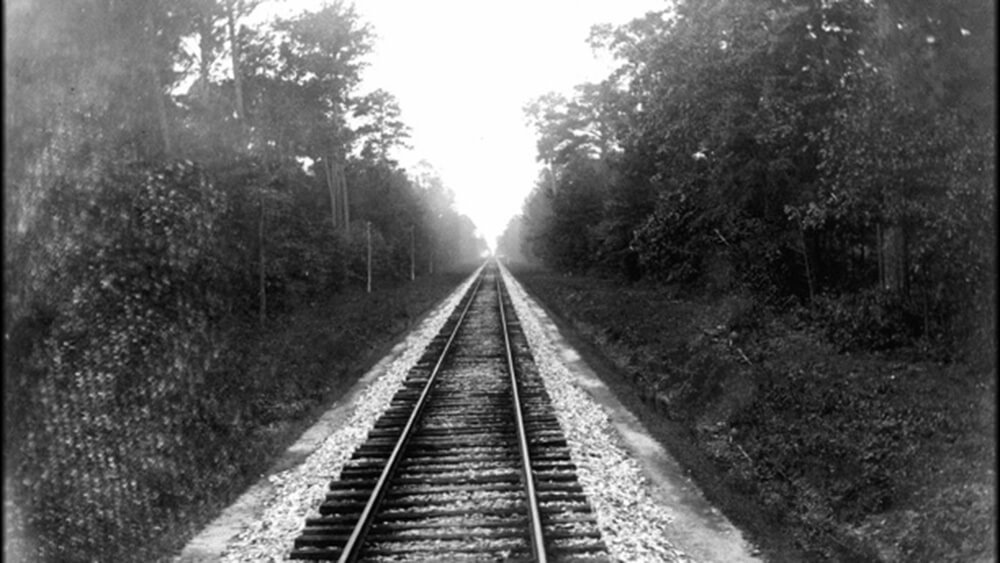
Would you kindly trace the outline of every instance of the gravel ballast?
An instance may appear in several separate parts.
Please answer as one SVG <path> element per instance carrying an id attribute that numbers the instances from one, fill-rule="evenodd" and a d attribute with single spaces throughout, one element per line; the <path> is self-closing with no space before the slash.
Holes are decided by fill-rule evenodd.
<path id="1" fill-rule="evenodd" d="M 568 443 L 573 460 L 578 469 L 578 477 L 596 515 L 601 532 L 612 556 L 623 561 L 692 561 L 689 557 L 669 541 L 672 518 L 649 493 L 649 484 L 644 477 L 640 466 L 620 444 L 621 438 L 613 427 L 606 412 L 576 385 L 574 377 L 562 362 L 557 351 L 542 329 L 535 309 L 528 306 L 525 291 L 506 269 L 502 269 L 506 285 L 516 312 Z"/>
<path id="2" fill-rule="evenodd" d="M 691 561 L 705 557 L 693 557 L 670 540 L 679 536 L 674 520 L 677 512 L 663 503 L 663 496 L 654 492 L 654 485 L 645 478 L 641 464 L 632 456 L 605 409 L 590 396 L 561 358 L 558 346 L 544 329 L 544 314 L 506 270 L 502 269 L 510 297 L 568 443 L 580 482 L 593 508 L 604 540 L 612 556 L 622 561 Z M 227 541 L 221 555 L 211 559 L 231 562 L 254 561 L 286 561 L 294 539 L 300 532 L 307 517 L 315 516 L 331 480 L 336 479 L 355 449 L 365 441 L 368 433 L 426 347 L 439 331 L 474 279 L 475 274 L 464 282 L 405 339 L 403 351 L 351 401 L 346 422 L 334 431 L 299 465 L 269 476 L 266 491 L 255 499 L 256 507 L 240 530 Z"/>

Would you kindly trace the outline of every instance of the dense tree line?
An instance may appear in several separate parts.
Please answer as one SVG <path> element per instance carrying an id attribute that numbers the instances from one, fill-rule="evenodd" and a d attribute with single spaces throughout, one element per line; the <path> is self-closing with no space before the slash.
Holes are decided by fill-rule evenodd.
<path id="1" fill-rule="evenodd" d="M 408 138 L 396 101 L 388 92 L 359 93 L 359 82 L 374 33 L 347 4 L 336 0 L 313 12 L 250 26 L 261 0 L 21 1 L 7 2 L 5 118 L 5 425 L 5 493 L 27 522 L 31 560 L 109 560 L 136 557 L 162 523 L 160 510 L 180 506 L 197 495 L 214 463 L 190 439 L 203 424 L 218 424 L 218 390 L 239 381 L 220 382 L 219 350 L 226 345 L 220 327 L 245 319 L 265 326 L 274 316 L 320 293 L 365 286 L 367 236 L 372 239 L 375 286 L 477 259 L 483 248 L 470 221 L 452 208 L 451 194 L 429 170 L 409 174 L 390 157 Z"/>
<path id="2" fill-rule="evenodd" d="M 618 27 L 594 27 L 591 43 L 614 53 L 621 65 L 601 83 L 580 85 L 573 97 L 552 94 L 539 98 L 525 110 L 538 132 L 538 158 L 546 166 L 513 228 L 500 242 L 509 251 L 514 245 L 541 262 L 565 270 L 617 271 L 625 264 L 660 282 L 730 291 L 742 288 L 778 304 L 792 299 L 811 306 L 843 344 L 879 349 L 920 340 L 950 351 L 978 331 L 989 343 L 995 299 L 994 280 L 995 37 L 993 4 L 980 0 L 917 2 L 906 0 L 769 1 L 689 0 Z"/>

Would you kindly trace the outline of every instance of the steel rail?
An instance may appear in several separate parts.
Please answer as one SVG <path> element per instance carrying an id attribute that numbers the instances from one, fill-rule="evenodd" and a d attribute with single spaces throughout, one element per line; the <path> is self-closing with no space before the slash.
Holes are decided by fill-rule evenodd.
<path id="1" fill-rule="evenodd" d="M 508 371 L 512 388 L 513 407 L 515 412 L 516 424 L 528 510 L 531 525 L 530 540 L 535 561 L 539 563 L 546 563 L 547 559 L 542 528 L 537 496 L 523 417 L 511 344 L 507 324 L 503 298 L 502 274 L 498 265 L 496 282 L 499 308 L 503 330 Z"/>
<path id="2" fill-rule="evenodd" d="M 485 267 L 477 279 L 470 293 L 465 306 L 448 339 L 394 448 L 355 526 L 338 559 L 338 563 L 353 563 L 357 561 L 366 536 L 370 528 L 376 511 L 382 500 L 414 427 L 419 419 L 434 382 L 443 363 L 481 285 L 485 272 Z"/>

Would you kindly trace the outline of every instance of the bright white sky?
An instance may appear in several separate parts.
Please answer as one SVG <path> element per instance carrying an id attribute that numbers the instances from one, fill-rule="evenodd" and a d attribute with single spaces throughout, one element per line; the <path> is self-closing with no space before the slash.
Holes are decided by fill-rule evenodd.
<path id="1" fill-rule="evenodd" d="M 600 23 L 622 24 L 666 5 L 664 0 L 354 0 L 358 13 L 373 27 L 377 37 L 361 89 L 365 91 L 382 88 L 398 98 L 404 120 L 411 128 L 411 150 L 396 155 L 402 165 L 412 171 L 419 160 L 427 160 L 438 172 L 445 185 L 455 193 L 457 210 L 469 216 L 492 248 L 508 222 L 520 209 L 538 174 L 534 133 L 527 125 L 522 108 L 533 99 L 549 91 L 572 92 L 573 85 L 605 78 L 612 68 L 610 59 L 602 54 L 600 61 L 586 43 L 591 26 Z M 289 8 L 316 6 L 319 0 L 286 0 Z"/>

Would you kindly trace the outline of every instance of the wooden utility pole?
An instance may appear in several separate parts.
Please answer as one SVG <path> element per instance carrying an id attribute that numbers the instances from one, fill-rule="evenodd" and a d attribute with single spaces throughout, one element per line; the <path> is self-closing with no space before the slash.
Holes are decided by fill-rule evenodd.
<path id="1" fill-rule="evenodd" d="M 415 281 L 415 230 L 412 224 L 410 227 L 410 276 L 411 281 Z"/>
<path id="2" fill-rule="evenodd" d="M 367 254 L 367 293 L 371 293 L 372 289 L 372 255 L 371 232 L 371 223 L 369 220 L 366 224 Z"/>

